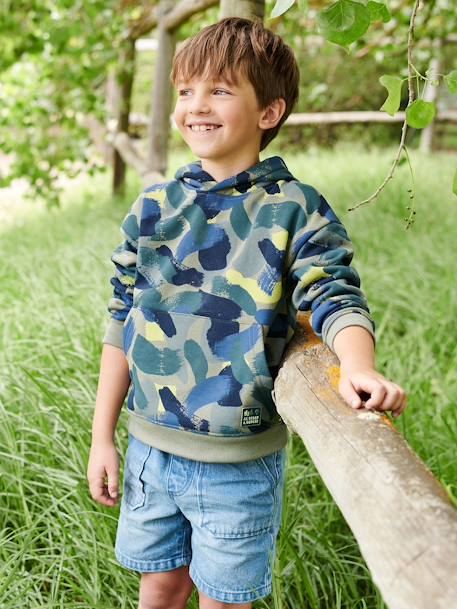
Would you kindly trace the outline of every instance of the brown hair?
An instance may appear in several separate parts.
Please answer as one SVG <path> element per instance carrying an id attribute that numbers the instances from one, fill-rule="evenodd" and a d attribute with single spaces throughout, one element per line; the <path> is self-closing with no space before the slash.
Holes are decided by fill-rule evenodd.
<path id="1" fill-rule="evenodd" d="M 263 132 L 260 149 L 264 149 L 276 136 L 281 126 L 289 115 L 298 99 L 299 91 L 299 68 L 293 52 L 280 36 L 265 28 L 260 18 L 252 20 L 235 17 L 228 17 L 204 28 L 194 36 L 185 40 L 175 54 L 170 79 L 175 86 L 179 78 L 190 80 L 197 76 L 205 78 L 224 79 L 237 84 L 237 72 L 241 74 L 250 81 L 255 91 L 259 106 L 262 110 L 276 99 L 283 98 L 286 103 L 286 109 L 278 124 L 273 128 Z"/>

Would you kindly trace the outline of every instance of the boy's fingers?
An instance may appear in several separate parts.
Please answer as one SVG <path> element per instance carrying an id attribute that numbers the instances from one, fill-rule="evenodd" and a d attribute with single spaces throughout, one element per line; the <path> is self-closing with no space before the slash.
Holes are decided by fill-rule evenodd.
<path id="1" fill-rule="evenodd" d="M 356 408 L 361 407 L 362 403 L 361 399 L 353 387 L 351 383 L 347 380 L 343 380 L 340 384 L 339 390 L 341 395 L 345 400 L 351 407 Z"/>
<path id="2" fill-rule="evenodd" d="M 112 498 L 116 498 L 118 494 L 119 488 L 119 473 L 117 467 L 113 469 L 109 468 L 107 472 L 108 480 L 108 493 Z"/>
<path id="3" fill-rule="evenodd" d="M 117 480 L 109 479 L 108 484 L 108 490 L 109 494 L 112 498 L 116 498 L 118 495 L 118 482 Z"/>
<path id="4" fill-rule="evenodd" d="M 104 480 L 103 475 L 91 480 L 90 485 L 90 487 L 91 493 L 94 499 L 98 499 L 103 496 L 104 488 Z"/>
<path id="5" fill-rule="evenodd" d="M 407 405 L 408 398 L 406 394 L 405 394 L 401 403 L 400 407 L 392 412 L 392 413 L 395 418 L 401 415 L 404 410 L 406 409 Z"/>
<path id="6" fill-rule="evenodd" d="M 110 450 L 105 454 L 91 454 L 89 461 L 87 475 L 90 493 L 93 499 L 100 504 L 113 507 L 117 504 L 119 496 L 119 456 L 116 450 Z"/>
<path id="7" fill-rule="evenodd" d="M 363 407 L 370 410 L 386 411 L 391 410 L 395 417 L 399 416 L 407 406 L 407 395 L 403 389 L 398 385 L 390 381 L 381 381 L 375 378 L 365 378 L 353 379 L 341 378 L 339 389 L 342 396 L 351 407 L 356 408 Z"/>
<path id="8" fill-rule="evenodd" d="M 392 413 L 397 412 L 400 414 L 406 406 L 406 395 L 403 389 L 399 386 L 394 383 L 390 383 L 387 387 L 387 393 L 385 398 L 381 406 L 381 410 L 391 410 Z"/>
<path id="9" fill-rule="evenodd" d="M 92 486 L 91 491 L 92 498 L 97 502 L 103 505 L 110 506 L 114 506 L 117 501 L 117 494 L 115 495 L 110 491 L 102 478 L 101 479 L 97 479 L 96 484 Z"/>
<path id="10" fill-rule="evenodd" d="M 394 411 L 400 406 L 401 402 L 401 397 L 400 388 L 391 384 L 385 386 L 385 393 L 382 401 L 377 404 L 378 408 L 383 411 L 391 410 Z"/>
<path id="11" fill-rule="evenodd" d="M 397 385 L 395 385 L 398 389 L 400 393 L 400 406 L 402 412 L 405 408 L 406 408 L 408 400 L 408 396 L 404 389 Z"/>
<path id="12" fill-rule="evenodd" d="M 396 384 L 391 382 L 381 382 L 376 379 L 365 379 L 354 381 L 343 378 L 340 382 L 339 390 L 341 395 L 350 406 L 356 409 L 362 406 L 368 410 L 391 411 L 393 416 L 397 417 L 403 412 L 407 405 L 407 396 L 404 390 Z"/>
<path id="13" fill-rule="evenodd" d="M 99 503 L 107 505 L 106 488 L 104 482 L 104 477 L 98 477 L 89 481 L 89 486 L 91 495 L 94 500 Z"/>
<path id="14" fill-rule="evenodd" d="M 371 396 L 369 400 L 365 404 L 365 408 L 373 408 L 380 405 L 383 401 L 385 397 L 386 393 L 386 388 L 382 384 L 374 383 L 372 385 L 368 384 L 364 387 Z"/>

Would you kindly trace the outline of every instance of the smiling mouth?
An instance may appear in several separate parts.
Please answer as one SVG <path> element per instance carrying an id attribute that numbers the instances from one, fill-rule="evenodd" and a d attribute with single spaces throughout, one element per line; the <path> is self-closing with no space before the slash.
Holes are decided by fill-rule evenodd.
<path id="1" fill-rule="evenodd" d="M 221 127 L 221 125 L 202 126 L 198 125 L 187 125 L 188 129 L 193 133 L 207 133 L 215 131 Z"/>

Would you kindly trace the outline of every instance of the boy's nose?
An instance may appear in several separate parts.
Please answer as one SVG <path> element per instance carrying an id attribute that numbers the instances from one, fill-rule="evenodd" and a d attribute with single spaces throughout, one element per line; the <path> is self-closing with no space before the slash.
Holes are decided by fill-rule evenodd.
<path id="1" fill-rule="evenodd" d="M 200 95 L 195 95 L 192 99 L 190 106 L 190 113 L 205 113 L 209 111 L 209 104 L 206 96 Z"/>

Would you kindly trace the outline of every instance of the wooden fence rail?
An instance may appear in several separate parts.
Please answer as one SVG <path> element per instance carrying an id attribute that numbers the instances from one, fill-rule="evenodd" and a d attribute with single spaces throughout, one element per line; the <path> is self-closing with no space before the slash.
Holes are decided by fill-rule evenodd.
<path id="1" fill-rule="evenodd" d="M 283 125 L 288 127 L 300 125 L 323 124 L 358 123 L 399 123 L 405 121 L 405 111 L 398 111 L 393 117 L 384 112 L 378 111 L 342 111 L 337 112 L 297 113 L 292 113 L 286 120 Z M 145 136 L 150 119 L 144 114 L 131 112 L 130 117 L 129 131 L 133 134 Z M 439 110 L 433 122 L 442 122 L 457 123 L 457 110 Z M 109 132 L 115 132 L 116 128 L 116 121 L 112 118 L 108 123 L 107 128 Z M 174 123 L 173 115 L 170 115 L 170 123 L 172 128 L 176 130 L 177 128 Z"/>
<path id="2" fill-rule="evenodd" d="M 305 315 L 299 313 L 297 330 L 287 350 L 274 387 L 278 411 L 290 430 L 300 436 L 325 484 L 354 534 L 374 581 L 390 609 L 457 609 L 457 510 L 443 487 L 413 451 L 386 415 L 366 410 L 352 410 L 338 394 L 339 364 L 337 357 L 314 334 Z"/>

